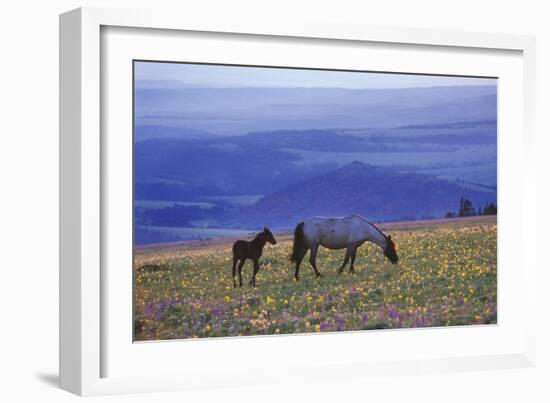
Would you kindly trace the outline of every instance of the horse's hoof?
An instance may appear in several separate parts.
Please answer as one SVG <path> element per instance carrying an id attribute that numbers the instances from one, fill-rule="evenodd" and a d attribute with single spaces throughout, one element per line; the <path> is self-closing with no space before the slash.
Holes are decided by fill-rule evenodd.
<path id="1" fill-rule="evenodd" d="M 323 275 L 319 273 L 315 275 L 317 276 L 315 277 L 319 278 L 323 278 Z"/>

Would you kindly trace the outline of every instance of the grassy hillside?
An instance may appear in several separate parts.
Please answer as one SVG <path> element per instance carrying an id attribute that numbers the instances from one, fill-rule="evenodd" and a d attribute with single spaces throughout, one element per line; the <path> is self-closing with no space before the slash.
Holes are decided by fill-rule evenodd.
<path id="1" fill-rule="evenodd" d="M 183 338 L 318 332 L 497 323 L 496 217 L 477 218 L 401 223 L 393 223 L 384 229 L 396 240 L 400 260 L 398 265 L 391 265 L 376 246 L 369 244 L 359 248 L 354 274 L 337 275 L 337 269 L 343 258 L 343 251 L 320 250 L 317 265 L 326 278 L 316 279 L 307 261 L 302 267 L 300 283 L 293 281 L 293 270 L 287 259 L 291 246 L 290 235 L 277 234 L 277 246 L 266 246 L 256 288 L 248 287 L 233 289 L 231 274 L 231 244 L 234 238 L 219 239 L 206 242 L 192 242 L 137 249 L 135 256 L 135 297 L 134 306 L 135 340 L 179 339 Z M 253 269 L 248 262 L 243 272 L 246 283 Z"/>

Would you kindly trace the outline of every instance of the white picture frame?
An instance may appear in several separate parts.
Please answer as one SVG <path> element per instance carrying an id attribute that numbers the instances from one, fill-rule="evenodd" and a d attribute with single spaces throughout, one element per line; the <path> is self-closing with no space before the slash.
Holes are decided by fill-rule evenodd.
<path id="1" fill-rule="evenodd" d="M 529 36 L 356 26 L 308 21 L 298 26 L 279 21 L 217 20 L 139 10 L 122 10 L 95 8 L 81 8 L 61 15 L 60 20 L 60 384 L 62 388 L 80 395 L 90 395 L 252 384 L 268 382 L 295 382 L 297 373 L 301 383 L 306 377 L 331 380 L 336 371 L 340 377 L 386 373 L 393 374 L 533 366 L 535 361 L 534 324 L 529 315 L 534 312 L 537 264 L 534 253 L 527 253 L 528 234 L 536 232 L 534 135 L 535 39 Z M 444 49 L 468 49 L 480 54 L 496 51 L 513 51 L 520 59 L 523 91 L 520 133 L 514 139 L 519 147 L 508 147 L 503 156 L 520 162 L 514 181 L 522 186 L 522 192 L 516 192 L 515 201 L 521 209 L 520 217 L 505 227 L 514 230 L 521 243 L 516 250 L 520 281 L 508 281 L 504 284 L 520 296 L 526 317 L 508 326 L 515 342 L 493 351 L 469 349 L 463 356 L 458 349 L 452 354 L 424 354 L 417 357 L 396 355 L 387 359 L 368 360 L 360 358 L 311 363 L 305 375 L 308 335 L 297 336 L 198 341 L 186 346 L 189 359 L 184 363 L 170 363 L 169 370 L 157 376 L 127 373 L 123 367 L 117 371 L 107 371 L 105 362 L 114 349 L 105 347 L 112 344 L 104 328 L 112 322 L 105 319 L 110 315 L 105 284 L 106 250 L 103 228 L 109 218 L 102 211 L 109 174 L 105 147 L 112 147 L 102 136 L 108 126 L 103 120 L 107 114 L 102 111 L 102 93 L 109 92 L 108 83 L 102 82 L 102 59 L 102 30 L 108 27 L 133 28 L 193 32 L 195 36 L 210 33 L 251 36 L 258 40 L 280 38 L 295 40 L 333 41 L 331 46 L 346 43 L 396 44 Z M 253 371 L 245 377 L 237 377 L 222 365 L 205 381 L 206 365 L 193 376 L 185 372 L 190 366 L 199 365 L 197 356 L 191 354 L 193 349 L 206 354 L 211 350 L 223 355 L 229 350 L 244 350 L 243 342 L 256 352 L 290 347 L 293 351 L 304 350 L 286 365 L 272 357 L 274 368 L 266 367 L 264 372 Z M 425 329 L 412 332 L 371 332 L 370 340 L 383 338 L 406 343 L 435 334 L 437 339 L 458 340 L 467 335 L 468 329 L 460 329 L 441 335 L 442 329 Z M 343 340 L 351 346 L 367 339 L 364 331 L 352 334 L 315 336 L 316 344 L 335 345 Z M 173 354 L 168 344 L 175 346 L 177 342 L 169 343 L 149 343 L 145 355 Z M 506 326 L 496 330 L 478 330 L 479 337 L 489 340 Z M 499 183 L 508 180 L 499 176 Z"/>

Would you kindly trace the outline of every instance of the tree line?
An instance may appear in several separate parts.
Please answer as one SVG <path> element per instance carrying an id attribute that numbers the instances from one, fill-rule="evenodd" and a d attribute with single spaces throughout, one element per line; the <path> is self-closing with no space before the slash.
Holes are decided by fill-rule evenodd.
<path id="1" fill-rule="evenodd" d="M 493 215 L 497 215 L 497 206 L 494 202 L 486 203 L 483 207 L 480 205 L 476 208 L 470 200 L 461 196 L 458 211 L 451 211 L 446 213 L 446 218 L 461 217 L 474 216 Z"/>

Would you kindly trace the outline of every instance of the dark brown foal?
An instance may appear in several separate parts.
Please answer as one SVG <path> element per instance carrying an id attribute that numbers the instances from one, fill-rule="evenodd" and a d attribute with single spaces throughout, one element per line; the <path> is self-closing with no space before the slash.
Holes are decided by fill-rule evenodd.
<path id="1" fill-rule="evenodd" d="M 256 276 L 259 270 L 259 259 L 262 254 L 264 246 L 268 242 L 275 245 L 276 241 L 272 233 L 267 227 L 262 232 L 258 233 L 252 241 L 239 240 L 234 243 L 232 248 L 233 254 L 233 260 L 232 271 L 234 287 L 235 289 L 237 287 L 235 277 L 238 269 L 239 283 L 239 287 L 242 287 L 242 269 L 247 259 L 251 259 L 253 262 L 253 273 L 249 285 L 256 286 Z"/>

